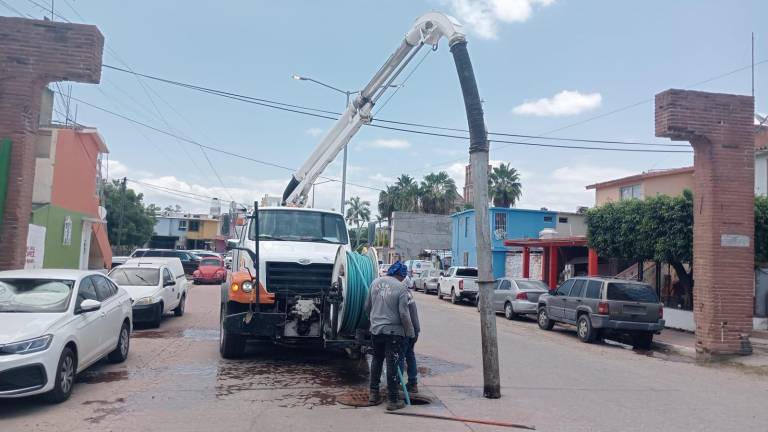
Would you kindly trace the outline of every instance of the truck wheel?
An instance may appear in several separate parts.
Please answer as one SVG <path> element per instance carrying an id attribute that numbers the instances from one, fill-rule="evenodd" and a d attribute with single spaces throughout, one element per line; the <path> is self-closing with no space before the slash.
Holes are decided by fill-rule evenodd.
<path id="1" fill-rule="evenodd" d="M 438 299 L 442 300 L 444 296 L 443 295 L 440 285 L 438 285 L 437 288 L 437 295 Z"/>
<path id="2" fill-rule="evenodd" d="M 591 321 L 587 313 L 581 315 L 578 319 L 577 324 L 577 333 L 579 338 L 582 342 L 589 343 L 593 342 L 595 339 L 597 334 L 596 330 L 592 326 Z"/>
<path id="3" fill-rule="evenodd" d="M 634 348 L 638 349 L 642 349 L 646 350 L 650 348 L 652 344 L 654 334 L 649 332 L 640 332 L 632 335 L 632 343 Z"/>
<path id="4" fill-rule="evenodd" d="M 240 357 L 244 353 L 246 340 L 243 336 L 227 332 L 224 328 L 223 320 L 228 311 L 227 306 L 222 303 L 220 319 L 220 335 L 219 339 L 220 345 L 219 350 L 222 357 L 226 359 L 231 359 Z"/>
<path id="5" fill-rule="evenodd" d="M 452 288 L 451 291 L 450 300 L 452 304 L 457 304 L 459 301 L 455 293 L 455 289 Z"/>
<path id="6" fill-rule="evenodd" d="M 539 307 L 538 315 L 538 319 L 537 319 L 539 327 L 544 330 L 552 330 L 555 323 L 549 317 L 545 306 Z"/>
<path id="7" fill-rule="evenodd" d="M 183 294 L 179 303 L 175 309 L 173 311 L 176 317 L 180 317 L 184 315 L 185 309 L 186 294 Z"/>
<path id="8" fill-rule="evenodd" d="M 163 316 L 164 306 L 162 302 L 158 302 L 160 303 L 157 303 L 157 309 L 156 309 L 154 318 L 150 321 L 149 326 L 152 328 L 157 328 L 160 326 L 161 322 Z"/>

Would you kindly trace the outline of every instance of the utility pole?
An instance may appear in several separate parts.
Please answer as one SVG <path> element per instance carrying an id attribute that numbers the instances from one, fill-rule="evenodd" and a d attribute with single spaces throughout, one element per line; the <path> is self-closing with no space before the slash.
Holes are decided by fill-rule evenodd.
<path id="1" fill-rule="evenodd" d="M 451 46 L 462 90 L 470 133 L 470 163 L 473 179 L 473 202 L 475 211 L 478 284 L 483 372 L 484 383 L 483 392 L 486 398 L 501 398 L 498 347 L 495 311 L 493 307 L 494 283 L 492 268 L 489 216 L 488 179 L 489 149 L 488 135 L 484 120 L 482 104 L 471 62 L 466 47 L 466 41 L 461 41 Z"/>
<path id="2" fill-rule="evenodd" d="M 127 177 L 124 177 L 121 182 L 121 205 L 118 226 L 117 245 L 118 253 L 120 253 L 120 247 L 122 242 L 123 224 L 125 209 L 125 205 L 126 187 Z"/>
<path id="3" fill-rule="evenodd" d="M 754 56 L 755 41 L 754 32 L 752 32 L 751 37 L 751 94 L 754 100 L 755 91 L 754 68 L 755 63 Z"/>

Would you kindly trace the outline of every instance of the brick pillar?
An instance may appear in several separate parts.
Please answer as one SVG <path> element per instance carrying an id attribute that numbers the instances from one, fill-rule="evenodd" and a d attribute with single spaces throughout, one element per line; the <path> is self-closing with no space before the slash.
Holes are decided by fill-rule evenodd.
<path id="1" fill-rule="evenodd" d="M 754 266 L 754 102 L 752 97 L 671 89 L 656 95 L 656 135 L 690 142 L 694 149 L 694 229 L 693 266 L 695 282 L 694 287 L 694 314 L 696 325 L 696 350 L 702 357 L 751 353 L 749 335 L 752 329 Z"/>
<path id="2" fill-rule="evenodd" d="M 548 283 L 548 265 L 549 247 L 542 247 L 541 264 L 541 280 L 546 283 Z"/>
<path id="3" fill-rule="evenodd" d="M 596 251 L 590 248 L 588 251 L 588 276 L 599 276 L 599 266 L 598 255 Z"/>
<path id="4" fill-rule="evenodd" d="M 557 288 L 558 278 L 558 253 L 559 247 L 555 246 L 549 246 L 549 253 L 548 264 L 549 268 L 548 275 L 549 287 L 553 289 Z"/>
<path id="5" fill-rule="evenodd" d="M 68 81 L 98 83 L 100 79 L 103 44 L 103 37 L 95 26 L 16 18 L 0 17 L 0 140 L 10 139 L 12 147 L 6 199 L 0 234 L 0 270 L 24 267 L 27 234 L 30 217 L 35 165 L 35 136 L 38 126 L 38 117 L 43 89 L 48 83 L 56 81 Z"/>
<path id="6" fill-rule="evenodd" d="M 523 247 L 522 268 L 522 277 L 525 278 L 529 278 L 530 276 L 530 248 L 528 247 Z"/>

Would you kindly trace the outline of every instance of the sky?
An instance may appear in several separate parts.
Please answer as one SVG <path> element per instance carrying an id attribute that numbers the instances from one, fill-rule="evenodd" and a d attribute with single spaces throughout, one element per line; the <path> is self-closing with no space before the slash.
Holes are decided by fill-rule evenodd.
<path id="1" fill-rule="evenodd" d="M 447 12 L 464 24 L 489 131 L 527 135 L 672 144 L 654 136 L 653 96 L 667 88 L 686 88 L 725 93 L 751 94 L 750 37 L 755 32 L 755 62 L 768 60 L 768 2 L 691 0 L 683 1 L 498 0 L 300 1 L 133 1 L 57 0 L 53 7 L 61 19 L 97 25 L 107 40 L 103 63 L 165 78 L 245 95 L 338 112 L 343 110 L 346 96 L 310 82 L 291 79 L 294 74 L 311 77 L 342 89 L 357 90 L 364 86 L 394 50 L 417 16 L 432 10 Z M 70 112 L 77 111 L 77 122 L 97 128 L 111 150 L 105 173 L 111 178 L 127 177 L 132 188 L 145 194 L 145 202 L 163 206 L 177 204 L 187 211 L 206 211 L 211 196 L 247 204 L 267 194 L 280 196 L 294 169 L 301 165 L 334 122 L 204 94 L 104 68 L 100 85 L 60 83 L 62 89 L 76 98 L 214 148 L 288 168 L 279 168 L 201 148 L 71 100 Z M 490 157 L 494 164 L 509 163 L 521 173 L 522 197 L 517 207 L 571 211 L 594 204 L 594 192 L 584 189 L 588 184 L 647 171 L 692 165 L 692 154 L 615 152 L 493 144 Z M 462 189 L 469 142 L 365 127 L 350 142 L 347 195 L 369 200 L 375 213 L 378 192 L 404 172 L 420 180 L 426 173 L 446 170 Z M 416 60 L 396 83 L 404 84 L 386 105 L 379 103 L 377 118 L 466 129 L 466 117 L 455 68 L 446 41 L 441 42 L 404 83 Z M 0 3 L 0 15 L 50 16 L 45 0 L 5 0 Z M 340 183 L 328 182 L 315 186 L 315 207 L 339 209 Z M 756 111 L 768 112 L 768 65 L 767 61 L 755 67 Z M 323 175 L 341 178 L 341 154 Z M 146 184 L 196 194 L 193 200 Z M 529 142 L 572 145 L 590 144 L 536 139 Z M 642 147 L 677 151 L 688 148 Z"/>

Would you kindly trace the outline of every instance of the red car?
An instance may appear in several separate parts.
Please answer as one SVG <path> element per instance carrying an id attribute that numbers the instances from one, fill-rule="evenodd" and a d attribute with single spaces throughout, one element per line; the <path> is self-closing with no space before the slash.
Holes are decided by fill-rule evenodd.
<path id="1" fill-rule="evenodd" d="M 224 261 L 219 257 L 212 257 L 208 256 L 201 259 L 198 269 L 193 272 L 193 284 L 206 283 L 214 283 L 219 284 L 225 282 L 227 275 L 227 271 L 224 266 Z"/>

